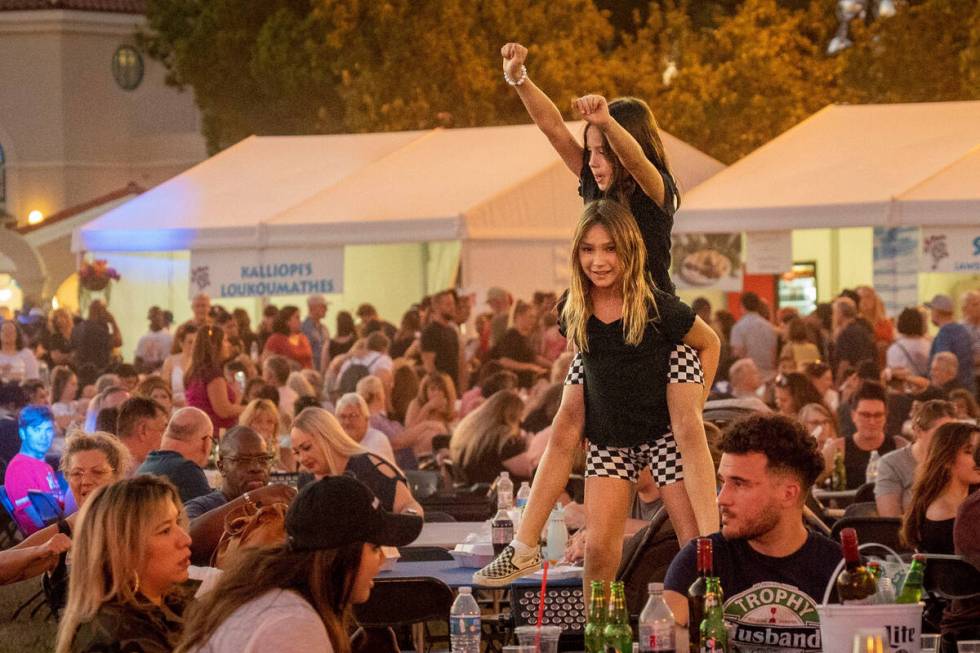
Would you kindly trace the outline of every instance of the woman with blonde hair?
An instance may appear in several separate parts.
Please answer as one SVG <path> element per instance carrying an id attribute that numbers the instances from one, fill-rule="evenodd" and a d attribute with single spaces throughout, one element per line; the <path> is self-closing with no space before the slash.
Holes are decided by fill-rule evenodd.
<path id="1" fill-rule="evenodd" d="M 859 298 L 858 309 L 859 315 L 867 320 L 872 327 L 874 339 L 877 351 L 877 360 L 880 366 L 884 366 L 886 359 L 886 353 L 889 347 L 895 339 L 894 330 L 894 325 L 887 315 L 884 302 L 871 286 L 859 286 L 855 289 Z"/>
<path id="2" fill-rule="evenodd" d="M 934 434 L 925 461 L 918 469 L 910 506 L 903 520 L 900 534 L 903 542 L 923 553 L 944 554 L 954 554 L 953 529 L 957 512 L 960 506 L 967 497 L 971 486 L 980 484 L 980 470 L 974 457 L 974 453 L 980 443 L 980 429 L 975 425 L 958 422 L 952 422 L 939 427 Z"/>
<path id="3" fill-rule="evenodd" d="M 677 298 L 654 288 L 647 269 L 647 254 L 636 220 L 625 207 L 608 199 L 587 204 L 576 230 L 571 252 L 572 266 L 570 289 L 559 305 L 564 333 L 581 355 L 572 364 L 553 431 L 535 478 L 530 499 L 516 538 L 495 560 L 474 575 L 474 582 L 499 587 L 539 567 L 538 536 L 567 479 L 583 426 L 589 449 L 586 473 L 586 511 L 590 525 L 584 579 L 612 580 L 619 564 L 620 548 L 610 544 L 621 540 L 637 474 L 650 465 L 681 545 L 696 536 L 716 532 L 719 524 L 714 474 L 700 410 L 718 361 L 719 341 L 714 332 Z"/>
<path id="4" fill-rule="evenodd" d="M 161 405 L 165 410 L 168 417 L 173 411 L 174 404 L 173 399 L 173 394 L 169 385 L 165 379 L 159 376 L 147 376 L 137 387 L 134 392 L 134 395 L 152 399 Z"/>
<path id="5" fill-rule="evenodd" d="M 834 415 L 825 404 L 818 402 L 813 402 L 805 405 L 799 411 L 797 418 L 811 435 L 817 440 L 818 448 L 822 451 L 826 443 L 839 437 L 837 422 Z"/>
<path id="6" fill-rule="evenodd" d="M 119 439 L 109 433 L 97 432 L 89 434 L 77 430 L 68 437 L 61 460 L 61 468 L 77 505 L 81 508 L 96 489 L 124 478 L 133 464 L 128 450 Z M 67 549 L 79 513 L 75 512 L 66 518 L 63 526 L 53 524 L 34 533 L 12 548 L 0 553 L 0 584 L 18 581 L 38 575 L 51 569 L 57 560 L 57 555 Z"/>
<path id="7" fill-rule="evenodd" d="M 423 421 L 434 421 L 440 423 L 444 428 L 443 434 L 451 432 L 451 425 L 456 419 L 456 407 L 457 395 L 454 382 L 449 375 L 436 371 L 428 374 L 422 379 L 417 397 L 410 403 L 407 412 L 405 422 L 406 427 L 410 428 Z M 416 441 L 412 446 L 417 455 L 427 454 L 432 452 L 431 438 Z M 403 443 L 398 446 L 408 446 Z"/>
<path id="8" fill-rule="evenodd" d="M 73 348 L 72 343 L 72 335 L 74 323 L 71 313 L 66 308 L 57 308 L 50 313 L 48 321 L 48 330 L 42 337 L 42 345 L 45 352 L 44 358 L 50 369 L 61 365 L 69 365 L 72 361 Z"/>
<path id="9" fill-rule="evenodd" d="M 460 422 L 454 430 L 450 443 L 450 456 L 465 483 L 492 483 L 502 471 L 508 471 L 512 477 L 522 480 L 530 479 L 533 470 L 527 452 L 528 443 L 520 427 L 524 403 L 518 394 L 512 390 L 502 390 L 493 395 Z"/>
<path id="10" fill-rule="evenodd" d="M 175 488 L 167 481 L 151 474 L 121 481 L 97 489 L 84 505 L 79 516 L 74 542 L 67 605 L 60 621 L 56 653 L 79 653 L 111 650 L 162 653 L 173 650 L 182 626 L 181 614 L 188 597 L 177 585 L 187 580 L 190 561 L 190 539 L 181 521 L 182 504 Z"/>
<path id="11" fill-rule="evenodd" d="M 399 470 L 383 458 L 368 452 L 348 435 L 334 416 L 322 408 L 310 407 L 305 409 L 294 419 L 290 435 L 294 457 L 305 471 L 316 479 L 347 474 L 356 478 L 368 486 L 381 501 L 386 510 L 398 513 L 407 512 L 421 515 L 422 509 L 412 496 L 406 480 Z"/>

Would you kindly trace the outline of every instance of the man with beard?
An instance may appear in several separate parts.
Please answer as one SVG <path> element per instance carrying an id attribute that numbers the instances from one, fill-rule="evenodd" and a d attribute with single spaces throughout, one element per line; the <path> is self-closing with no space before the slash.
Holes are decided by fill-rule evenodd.
<path id="1" fill-rule="evenodd" d="M 457 384 L 457 390 L 462 392 L 461 379 L 460 352 L 459 336 L 452 323 L 456 316 L 456 304 L 452 290 L 445 290 L 436 294 L 432 300 L 431 321 L 421 332 L 421 351 L 423 365 L 427 373 L 436 371 L 446 374 Z"/>
<path id="2" fill-rule="evenodd" d="M 722 453 L 718 471 L 721 485 L 718 501 L 721 514 L 722 531 L 709 536 L 713 546 L 713 575 L 718 576 L 725 595 L 724 614 L 730 629 L 730 641 L 744 651 L 767 647 L 801 651 L 821 651 L 817 605 L 841 558 L 840 545 L 819 534 L 809 531 L 803 521 L 804 500 L 824 466 L 815 441 L 799 423 L 779 415 L 755 415 L 731 425 L 717 446 Z M 688 623 L 687 589 L 698 576 L 696 565 L 696 541 L 691 541 L 673 560 L 666 576 L 664 596 L 680 626 Z"/>

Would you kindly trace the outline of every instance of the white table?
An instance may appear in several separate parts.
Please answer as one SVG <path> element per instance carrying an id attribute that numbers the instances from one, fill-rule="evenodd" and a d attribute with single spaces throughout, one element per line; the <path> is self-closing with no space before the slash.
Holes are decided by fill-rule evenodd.
<path id="1" fill-rule="evenodd" d="M 484 533 L 489 541 L 490 528 L 488 522 L 425 522 L 419 537 L 409 546 L 431 546 L 452 549 L 458 544 L 463 542 L 470 533 Z"/>

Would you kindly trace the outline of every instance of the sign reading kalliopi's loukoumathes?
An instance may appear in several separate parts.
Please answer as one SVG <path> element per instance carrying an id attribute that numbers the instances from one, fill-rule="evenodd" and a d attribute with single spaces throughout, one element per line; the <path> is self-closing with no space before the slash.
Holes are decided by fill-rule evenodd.
<path id="1" fill-rule="evenodd" d="M 189 296 L 206 293 L 215 298 L 252 297 L 340 293 L 343 289 L 344 252 L 342 247 L 312 249 L 218 250 L 196 250 L 191 252 Z"/>

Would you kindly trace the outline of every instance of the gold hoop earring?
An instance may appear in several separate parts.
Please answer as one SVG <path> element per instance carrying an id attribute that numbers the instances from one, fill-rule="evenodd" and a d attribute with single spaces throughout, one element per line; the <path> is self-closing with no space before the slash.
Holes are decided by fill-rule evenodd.
<path id="1" fill-rule="evenodd" d="M 139 592 L 140 584 L 140 579 L 137 571 L 133 570 L 133 576 L 135 577 L 135 581 L 134 585 L 132 589 L 133 594 L 135 595 Z"/>

